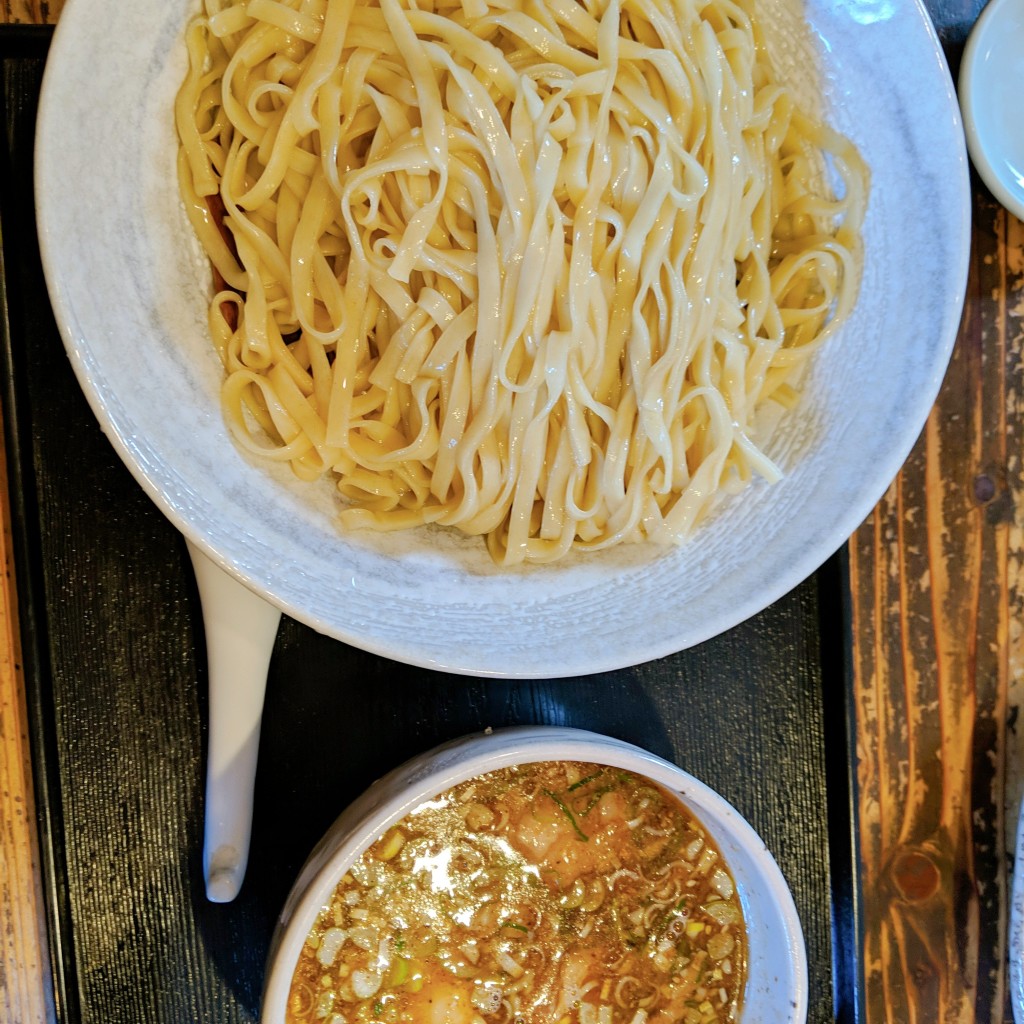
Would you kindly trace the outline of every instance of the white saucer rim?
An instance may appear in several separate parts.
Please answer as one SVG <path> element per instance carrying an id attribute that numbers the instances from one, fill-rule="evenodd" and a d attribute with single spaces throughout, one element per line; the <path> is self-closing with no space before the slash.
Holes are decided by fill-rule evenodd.
<path id="1" fill-rule="evenodd" d="M 971 159 L 978 173 L 997 201 L 1017 218 L 1024 220 L 1024 185 L 1019 192 L 1010 188 L 991 160 L 991 143 L 979 129 L 975 113 L 978 95 L 975 89 L 975 78 L 979 69 L 978 59 L 982 51 L 982 42 L 1008 6 L 1022 0 L 989 0 L 971 31 L 964 49 L 958 79 L 958 90 L 965 134 Z"/>

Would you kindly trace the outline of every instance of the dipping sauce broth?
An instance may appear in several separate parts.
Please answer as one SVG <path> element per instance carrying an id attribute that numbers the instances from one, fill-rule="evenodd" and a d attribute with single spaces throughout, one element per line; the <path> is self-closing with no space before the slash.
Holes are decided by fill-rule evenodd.
<path id="1" fill-rule="evenodd" d="M 677 799 L 647 779 L 617 768 L 576 762 L 547 762 L 500 769 L 461 784 L 420 806 L 366 850 L 340 882 L 303 947 L 290 991 L 287 1024 L 363 1024 L 367 1022 L 433 1024 L 705 1024 L 737 1020 L 745 975 L 745 930 L 733 877 L 703 826 Z"/>

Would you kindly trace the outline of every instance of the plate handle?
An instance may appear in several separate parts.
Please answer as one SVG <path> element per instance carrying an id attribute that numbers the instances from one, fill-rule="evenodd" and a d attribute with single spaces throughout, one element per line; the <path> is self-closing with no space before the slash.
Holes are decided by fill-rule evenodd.
<path id="1" fill-rule="evenodd" d="M 201 601 L 208 661 L 209 711 L 203 864 L 206 895 L 211 902 L 230 902 L 238 895 L 247 867 L 252 820 L 254 787 L 267 674 L 281 612 L 242 584 L 191 543 L 187 542 Z"/>

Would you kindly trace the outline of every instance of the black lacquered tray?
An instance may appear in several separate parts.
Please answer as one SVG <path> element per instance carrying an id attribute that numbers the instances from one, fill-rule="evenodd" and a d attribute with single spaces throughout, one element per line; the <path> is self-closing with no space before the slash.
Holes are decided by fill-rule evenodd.
<path id="1" fill-rule="evenodd" d="M 94 421 L 63 352 L 45 291 L 33 221 L 32 152 L 35 113 L 49 34 L 10 26 L 0 30 L 6 127 L 2 196 L 4 317 L 3 383 L 22 627 L 58 1018 L 76 1024 L 215 1024 L 257 1020 L 264 961 L 276 915 L 307 852 L 341 809 L 366 785 L 411 755 L 464 733 L 516 724 L 547 723 L 593 729 L 639 744 L 692 772 L 732 801 L 762 835 L 792 886 L 810 957 L 810 1020 L 856 1020 L 856 928 L 852 881 L 847 717 L 848 629 L 840 555 L 769 609 L 721 637 L 679 655 L 624 671 L 578 679 L 518 681 L 475 680 L 402 666 L 323 637 L 286 618 L 281 625 L 269 678 L 248 876 L 239 899 L 224 906 L 206 902 L 201 872 L 206 683 L 201 614 L 184 542 L 135 484 Z"/>

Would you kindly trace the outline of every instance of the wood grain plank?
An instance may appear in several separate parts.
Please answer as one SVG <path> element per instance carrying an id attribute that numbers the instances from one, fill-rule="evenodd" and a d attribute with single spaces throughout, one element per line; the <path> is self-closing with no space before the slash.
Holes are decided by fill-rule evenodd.
<path id="1" fill-rule="evenodd" d="M 2 15 L 2 23 L 55 24 L 64 5 L 64 0 L 3 0 Z"/>
<path id="2" fill-rule="evenodd" d="M 1013 517 L 1009 527 L 1006 587 L 1009 616 L 1007 626 L 1007 662 L 1009 715 L 1006 734 L 1006 790 L 1004 803 L 1007 825 L 1008 838 L 1012 838 L 1016 820 L 1024 795 L 1024 731 L 1019 720 L 1020 710 L 1024 705 L 1024 512 L 1018 502 L 1013 508 Z M 1008 372 L 1013 380 L 1007 396 L 1007 476 L 1018 483 L 1024 478 L 1024 383 L 1024 274 L 1024 223 L 1014 217 L 1006 217 L 997 261 L 1010 285 L 1001 287 L 1007 294 L 1003 346 L 1007 355 Z"/>
<path id="3" fill-rule="evenodd" d="M 0 425 L 0 526 L 3 572 L 0 581 L 0 1020 L 16 1024 L 44 1024 L 54 1019 L 45 914 L 40 884 L 39 861 L 24 685 L 21 663 L 6 465 Z"/>
<path id="4" fill-rule="evenodd" d="M 45 911 L 40 882 L 39 851 L 19 636 L 17 589 L 13 558 L 6 458 L 0 425 L 0 561 L 0 749 L 0 947 L 0 1020 L 26 1024 L 48 1024 L 55 1019 Z M 54 24 L 63 6 L 63 0 L 3 0 L 2 23 Z"/>
<path id="5" fill-rule="evenodd" d="M 1022 649 L 1019 629 L 1011 630 L 1022 614 L 1021 570 L 1024 506 L 1019 439 L 1024 433 L 1021 311 L 1024 307 L 1024 234 L 1020 225 L 979 189 L 975 204 L 975 239 L 962 328 L 944 384 L 920 441 L 892 487 L 850 544 L 858 796 L 858 843 L 864 923 L 864 1020 L 871 1021 L 992 1023 L 1006 1019 L 1005 946 L 1008 865 L 1006 851 L 1020 786 L 1007 784 L 1007 724 L 1016 713 Z"/>

